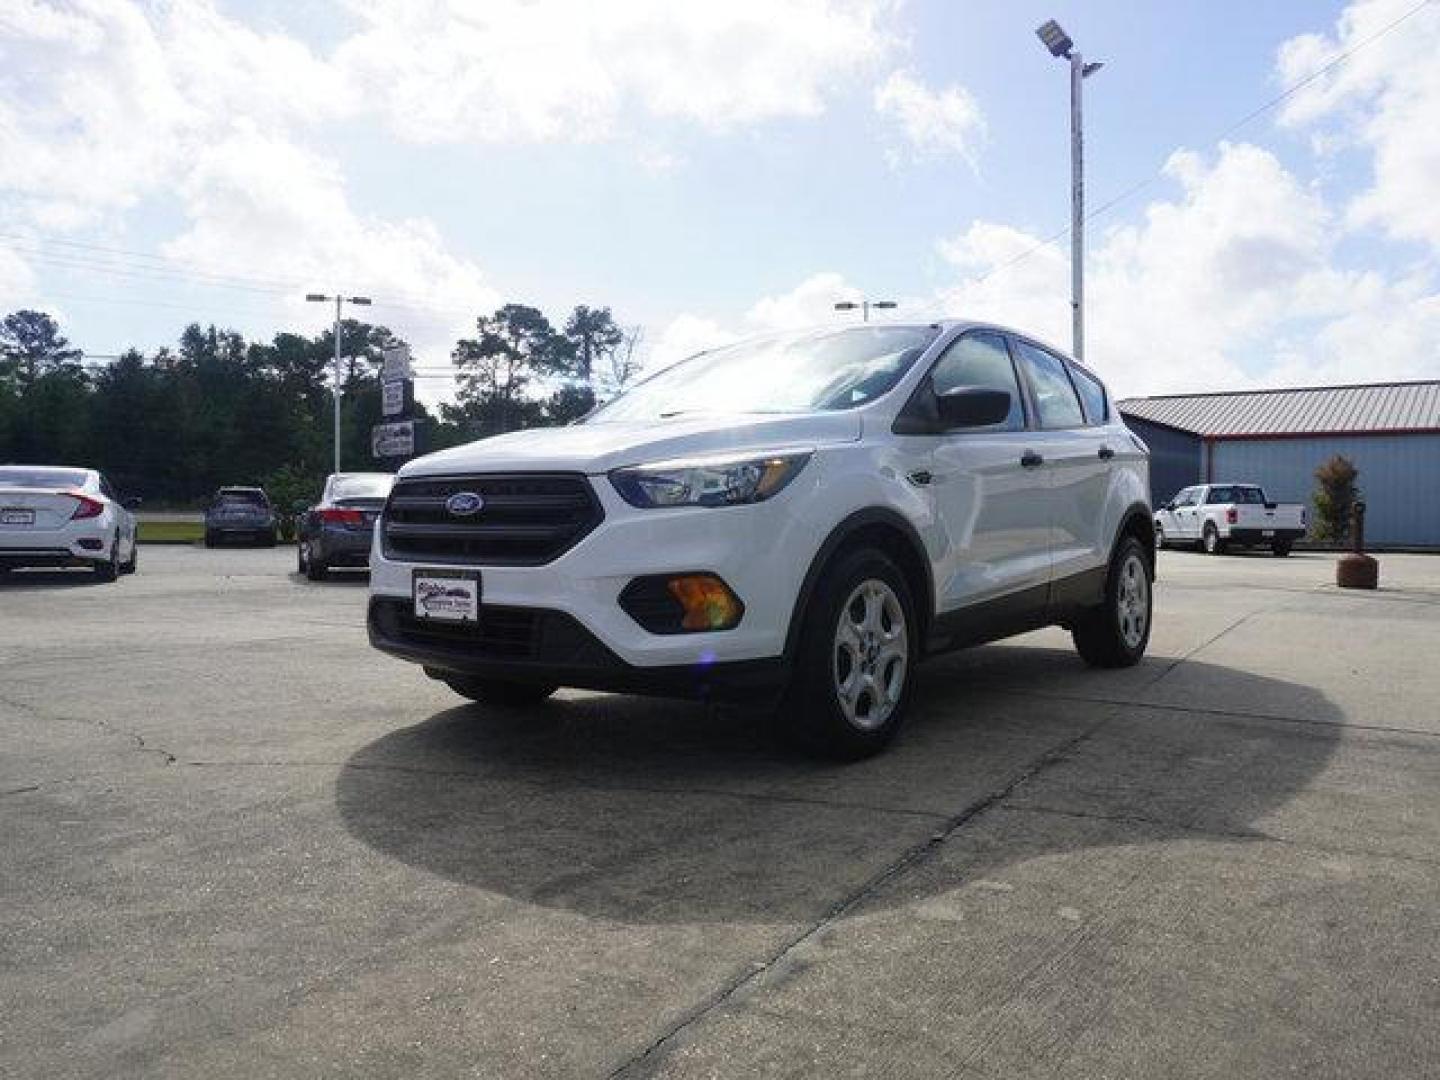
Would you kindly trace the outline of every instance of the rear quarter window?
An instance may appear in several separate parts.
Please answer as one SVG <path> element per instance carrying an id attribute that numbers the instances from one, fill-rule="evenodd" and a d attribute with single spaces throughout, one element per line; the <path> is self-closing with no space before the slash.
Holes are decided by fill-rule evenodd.
<path id="1" fill-rule="evenodd" d="M 1072 364 L 1069 368 L 1076 388 L 1079 394 L 1087 422 L 1093 425 L 1104 424 L 1109 418 L 1107 395 L 1104 387 L 1097 379 L 1081 368 Z"/>

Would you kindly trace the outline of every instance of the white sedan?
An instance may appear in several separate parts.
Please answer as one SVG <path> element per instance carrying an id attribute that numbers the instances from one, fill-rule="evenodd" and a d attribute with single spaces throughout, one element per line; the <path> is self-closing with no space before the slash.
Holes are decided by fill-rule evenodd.
<path id="1" fill-rule="evenodd" d="M 4 465 L 0 467 L 0 573 L 18 567 L 88 566 L 104 581 L 113 581 L 117 575 L 134 572 L 137 561 L 136 519 L 101 473 L 91 469 L 42 466 Z"/>

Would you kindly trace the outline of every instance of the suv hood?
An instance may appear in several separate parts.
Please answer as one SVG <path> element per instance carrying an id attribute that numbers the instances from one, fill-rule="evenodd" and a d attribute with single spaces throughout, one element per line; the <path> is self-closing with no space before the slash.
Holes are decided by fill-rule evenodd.
<path id="1" fill-rule="evenodd" d="M 453 474 L 459 472 L 560 471 L 599 474 L 620 467 L 687 457 L 766 451 L 795 446 L 814 446 L 858 441 L 861 434 L 861 418 L 852 411 L 795 415 L 746 415 L 677 417 L 666 420 L 607 423 L 601 422 L 549 428 L 535 428 L 488 438 L 418 458 L 401 469 L 400 477 Z"/>

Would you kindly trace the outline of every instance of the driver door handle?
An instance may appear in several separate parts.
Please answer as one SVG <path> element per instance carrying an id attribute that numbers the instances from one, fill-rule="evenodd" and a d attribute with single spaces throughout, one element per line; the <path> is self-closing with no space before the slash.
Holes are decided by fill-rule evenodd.
<path id="1" fill-rule="evenodd" d="M 1043 456 L 1032 450 L 1026 450 L 1020 459 L 1020 464 L 1026 468 L 1034 468 L 1043 465 L 1044 461 Z"/>

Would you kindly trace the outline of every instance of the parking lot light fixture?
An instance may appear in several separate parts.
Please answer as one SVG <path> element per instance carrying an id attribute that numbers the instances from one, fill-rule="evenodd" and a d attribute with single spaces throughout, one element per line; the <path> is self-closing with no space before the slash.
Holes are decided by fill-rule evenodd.
<path id="1" fill-rule="evenodd" d="M 862 310 L 862 321 L 868 322 L 870 310 L 890 310 L 898 307 L 898 302 L 891 300 L 882 300 L 872 301 L 865 298 L 860 301 L 843 301 L 835 302 L 833 306 L 836 311 L 846 312 L 858 309 Z"/>
<path id="2" fill-rule="evenodd" d="M 328 302 L 333 300 L 335 307 L 335 315 L 333 332 L 334 340 L 334 452 L 334 471 L 338 474 L 341 470 L 341 329 L 342 305 L 347 302 L 359 306 L 370 306 L 372 302 L 371 298 L 359 296 L 345 297 L 338 293 L 331 295 L 316 293 L 307 293 L 305 297 L 307 302 Z"/>
<path id="3" fill-rule="evenodd" d="M 1083 278 L 1084 240 L 1083 230 L 1084 208 L 1082 102 L 1083 96 L 1083 80 L 1104 66 L 1098 62 L 1087 64 L 1075 49 L 1074 42 L 1055 20 L 1049 20 L 1036 30 L 1036 34 L 1052 56 L 1068 61 L 1070 68 L 1071 112 L 1072 215 L 1071 228 L 1072 266 L 1072 353 L 1076 361 L 1084 363 Z"/>

